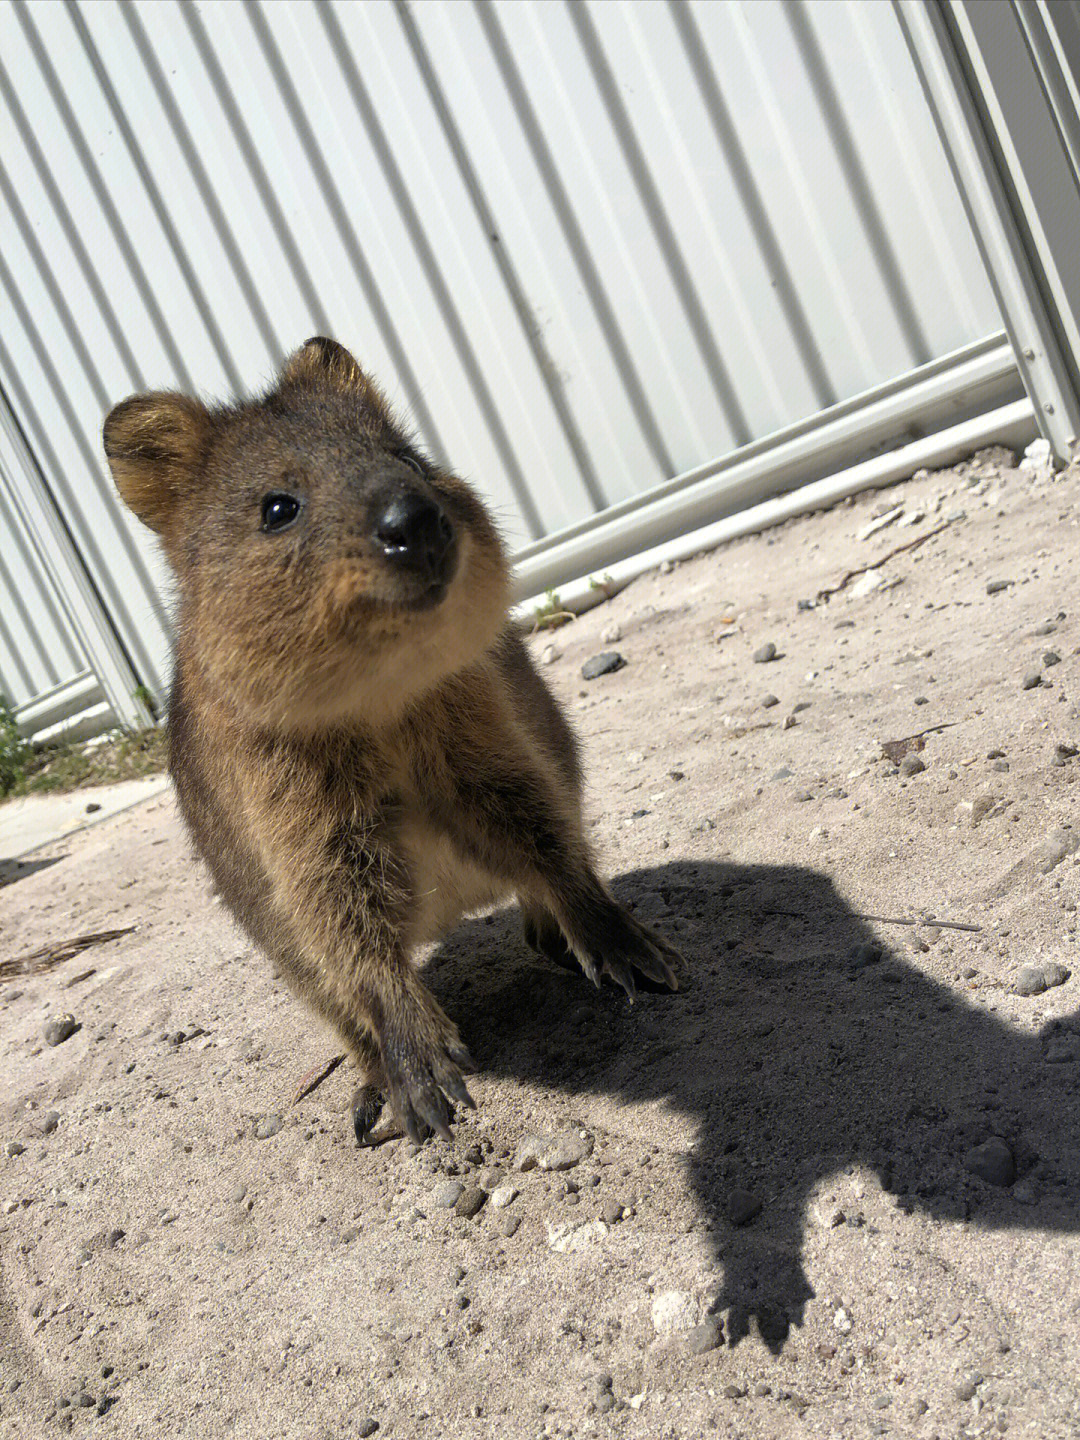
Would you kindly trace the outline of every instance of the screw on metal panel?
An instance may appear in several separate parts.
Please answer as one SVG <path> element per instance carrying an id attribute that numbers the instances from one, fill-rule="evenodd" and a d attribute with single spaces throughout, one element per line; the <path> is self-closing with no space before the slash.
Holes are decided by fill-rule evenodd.
<path id="1" fill-rule="evenodd" d="M 1048 414 L 1054 414 L 1054 407 L 1052 403 L 1047 403 L 1044 407 L 1045 412 Z"/>
<path id="2" fill-rule="evenodd" d="M 1032 362 L 1035 358 L 1035 352 L 1032 348 L 1027 348 L 1022 352 L 1025 359 Z"/>

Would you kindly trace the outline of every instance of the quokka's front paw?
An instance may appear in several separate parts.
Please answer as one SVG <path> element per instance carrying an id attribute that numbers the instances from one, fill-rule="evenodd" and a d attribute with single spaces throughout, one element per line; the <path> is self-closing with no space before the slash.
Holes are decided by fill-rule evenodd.
<path id="1" fill-rule="evenodd" d="M 449 1140 L 454 1103 L 476 1108 L 462 1075 L 477 1068 L 454 1025 L 419 983 L 396 1006 L 384 1014 L 378 1037 L 385 1075 L 387 1097 L 401 1128 L 414 1144 L 420 1144 L 432 1130 Z"/>
<path id="2" fill-rule="evenodd" d="M 598 887 L 562 924 L 568 947 L 588 977 L 598 988 L 605 975 L 619 984 L 633 1001 L 638 986 L 635 977 L 651 989 L 678 990 L 679 984 L 675 967 L 681 965 L 681 956 L 668 942 L 637 920 L 616 901 Z"/>

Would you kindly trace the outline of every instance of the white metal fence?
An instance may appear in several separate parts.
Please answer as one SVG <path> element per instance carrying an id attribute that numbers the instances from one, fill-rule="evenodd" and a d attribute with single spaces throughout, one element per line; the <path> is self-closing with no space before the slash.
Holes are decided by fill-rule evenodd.
<path id="1" fill-rule="evenodd" d="M 135 685 L 165 695 L 169 623 L 165 574 L 148 536 L 120 508 L 102 466 L 99 423 L 110 405 L 139 387 L 176 387 L 218 396 L 258 389 L 291 348 L 316 331 L 336 335 L 381 379 L 432 453 L 478 483 L 537 578 L 558 580 L 560 535 L 606 513 L 620 517 L 661 484 L 822 416 L 850 415 L 843 455 L 854 460 L 928 423 L 922 379 L 955 417 L 1023 394 L 997 309 L 892 6 L 852 0 L 422 0 L 193 2 L 189 0 L 4 0 L 0 94 L 2 227 L 0 405 L 14 439 L 1 454 L 0 683 L 40 726 L 72 712 L 43 701 L 92 677 L 116 716 L 133 719 Z M 910 382 L 919 405 L 891 404 L 886 421 L 859 429 L 857 396 L 902 395 Z M 76 628 L 58 595 L 73 584 L 98 621 Z"/>

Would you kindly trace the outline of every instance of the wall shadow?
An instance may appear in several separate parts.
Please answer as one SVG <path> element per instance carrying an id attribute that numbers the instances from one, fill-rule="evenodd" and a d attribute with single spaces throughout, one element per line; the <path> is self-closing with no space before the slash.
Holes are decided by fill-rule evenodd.
<path id="1" fill-rule="evenodd" d="M 1079 1042 L 1080 1012 L 1027 1035 L 921 974 L 845 906 L 826 877 L 803 868 L 681 862 L 627 874 L 612 884 L 620 899 L 667 933 L 685 954 L 687 985 L 678 996 L 642 994 L 633 1008 L 612 988 L 598 994 L 583 977 L 560 970 L 525 949 L 516 909 L 469 921 L 446 939 L 425 967 L 425 978 L 453 1017 L 482 1070 L 580 1093 L 616 1094 L 627 1102 L 663 1099 L 696 1122 L 697 1142 L 690 1164 L 691 1181 L 713 1230 L 725 1277 L 720 1303 L 729 1344 L 744 1337 L 752 1324 L 776 1352 L 814 1294 L 801 1259 L 807 1197 L 819 1183 L 853 1163 L 871 1166 L 902 1208 L 994 1228 L 1080 1231 L 1080 1063 L 1049 1063 L 1047 1053 Z M 963 1156 L 994 1135 L 1006 1139 L 1036 1199 L 1029 1204 L 967 1172 Z M 726 1204 L 737 1187 L 764 1200 L 762 1213 L 741 1227 L 731 1224 Z"/>

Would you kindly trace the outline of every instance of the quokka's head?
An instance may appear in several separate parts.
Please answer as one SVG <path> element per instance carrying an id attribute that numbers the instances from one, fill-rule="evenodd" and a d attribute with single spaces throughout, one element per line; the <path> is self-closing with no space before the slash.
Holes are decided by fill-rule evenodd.
<path id="1" fill-rule="evenodd" d="M 173 392 L 132 396 L 106 418 L 103 444 L 120 495 L 139 518 L 157 533 L 178 580 L 181 663 L 195 665 L 214 692 L 259 724 L 305 731 L 362 721 L 388 723 L 426 689 L 479 659 L 505 624 L 509 579 L 504 551 L 488 512 L 471 487 L 422 458 L 391 414 L 382 395 L 346 349 L 330 339 L 311 339 L 287 361 L 273 389 L 258 401 L 214 408 Z"/>

